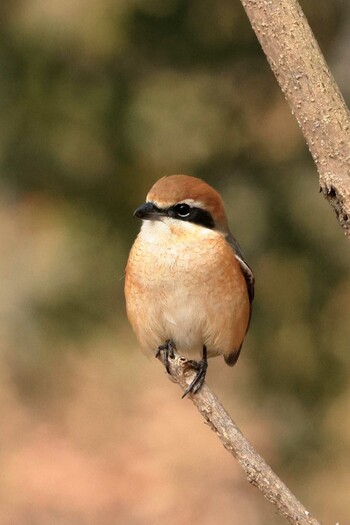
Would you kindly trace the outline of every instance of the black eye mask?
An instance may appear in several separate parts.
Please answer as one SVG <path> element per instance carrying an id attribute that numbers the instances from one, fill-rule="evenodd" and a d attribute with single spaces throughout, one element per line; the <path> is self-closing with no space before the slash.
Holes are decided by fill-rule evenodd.
<path id="1" fill-rule="evenodd" d="M 210 229 L 214 229 L 215 225 L 212 215 L 207 211 L 201 208 L 196 207 L 192 207 L 185 203 L 181 203 L 167 209 L 167 215 L 173 218 L 197 224 Z"/>

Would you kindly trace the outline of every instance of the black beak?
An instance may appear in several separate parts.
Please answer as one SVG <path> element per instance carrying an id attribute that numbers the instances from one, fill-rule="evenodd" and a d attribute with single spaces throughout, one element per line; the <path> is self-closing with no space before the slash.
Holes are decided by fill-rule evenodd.
<path id="1" fill-rule="evenodd" d="M 158 208 L 155 204 L 151 202 L 148 202 L 140 206 L 135 210 L 134 215 L 136 217 L 144 220 L 148 220 L 157 219 L 157 217 L 164 215 L 164 212 Z"/>

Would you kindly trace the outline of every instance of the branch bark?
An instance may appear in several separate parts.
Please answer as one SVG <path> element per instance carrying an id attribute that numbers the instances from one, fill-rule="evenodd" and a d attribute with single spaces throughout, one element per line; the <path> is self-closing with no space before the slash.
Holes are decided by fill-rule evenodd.
<path id="1" fill-rule="evenodd" d="M 310 514 L 286 486 L 277 476 L 244 436 L 216 397 L 205 383 L 196 394 L 188 396 L 197 408 L 211 428 L 217 435 L 226 449 L 230 452 L 239 463 L 244 471 L 249 482 L 260 490 L 266 499 L 275 506 L 279 514 L 285 518 L 293 525 L 321 525 L 318 521 L 314 518 Z M 195 372 L 186 366 L 186 359 L 175 353 L 174 359 L 169 359 L 170 371 L 169 378 L 174 382 L 178 383 L 184 391 L 194 378 Z M 162 355 L 158 358 L 162 360 Z"/>
<path id="2" fill-rule="evenodd" d="M 321 190 L 333 208 L 346 235 L 350 239 L 350 116 L 349 111 L 333 77 L 329 70 L 312 32 L 297 0 L 241 0 L 253 28 L 281 88 L 300 126 L 318 170 Z"/>

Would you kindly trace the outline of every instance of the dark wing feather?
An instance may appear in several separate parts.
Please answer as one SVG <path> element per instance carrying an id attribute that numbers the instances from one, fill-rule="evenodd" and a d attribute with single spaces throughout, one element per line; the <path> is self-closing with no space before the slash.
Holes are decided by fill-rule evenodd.
<path id="1" fill-rule="evenodd" d="M 250 322 L 252 307 L 252 302 L 254 298 L 254 276 L 252 271 L 248 264 L 245 261 L 240 247 L 237 241 L 230 232 L 226 237 L 227 242 L 229 243 L 233 250 L 236 258 L 240 265 L 241 269 L 246 281 L 248 294 L 250 302 L 250 315 L 248 324 L 247 329 L 248 330 Z M 234 366 L 237 361 L 240 354 L 243 340 L 241 346 L 236 350 L 229 354 L 224 356 L 225 362 L 230 366 Z"/>
<path id="2" fill-rule="evenodd" d="M 246 281 L 250 302 L 251 304 L 254 298 L 254 276 L 252 271 L 248 264 L 245 261 L 240 247 L 237 241 L 230 232 L 226 237 L 227 242 L 229 243 L 232 248 L 239 263 Z"/>

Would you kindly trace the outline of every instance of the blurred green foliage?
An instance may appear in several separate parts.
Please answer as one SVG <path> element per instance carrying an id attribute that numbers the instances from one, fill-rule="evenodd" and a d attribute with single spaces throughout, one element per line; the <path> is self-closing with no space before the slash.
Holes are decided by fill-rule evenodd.
<path id="1" fill-rule="evenodd" d="M 293 457 L 293 467 L 320 447 L 327 437 L 323 422 L 328 409 L 349 387 L 349 249 L 330 208 L 318 193 L 317 175 L 300 132 L 279 89 L 239 1 L 213 0 L 106 0 L 100 1 L 19 0 L 0 4 L 0 170 L 3 260 L 2 264 L 4 359 L 8 362 L 19 388 L 26 395 L 47 393 L 47 371 L 56 362 L 55 351 L 77 340 L 83 343 L 101 330 L 119 329 L 125 322 L 122 279 L 127 254 L 138 225 L 131 215 L 157 177 L 173 173 L 187 173 L 204 178 L 224 193 L 231 226 L 256 274 L 256 296 L 250 332 L 242 357 L 251 369 L 252 381 L 248 395 L 260 407 L 265 406 L 281 424 L 291 424 L 281 447 L 285 461 Z M 350 23 L 345 1 L 305 0 L 302 4 L 326 57 L 336 60 L 338 36 Z"/>

